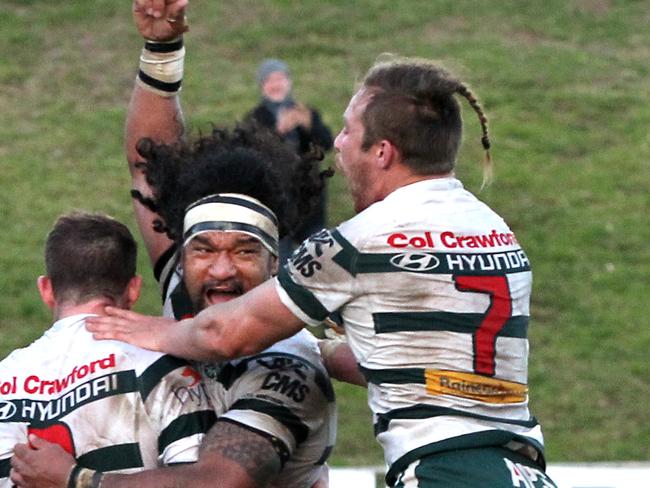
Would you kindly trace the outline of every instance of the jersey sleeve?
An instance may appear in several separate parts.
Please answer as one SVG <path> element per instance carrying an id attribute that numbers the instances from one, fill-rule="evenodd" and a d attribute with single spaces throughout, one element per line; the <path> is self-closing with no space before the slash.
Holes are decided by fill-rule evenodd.
<path id="1" fill-rule="evenodd" d="M 324 230 L 306 239 L 283 267 L 276 279 L 276 285 L 281 301 L 298 317 L 309 325 L 318 325 L 332 312 L 340 308 L 357 295 L 354 265 L 355 248 L 344 238 L 338 230 Z"/>
<path id="2" fill-rule="evenodd" d="M 318 446 L 326 451 L 333 446 L 334 440 L 326 437 L 329 435 L 334 436 L 336 419 L 334 407 L 334 393 L 329 379 L 321 369 L 298 357 L 282 353 L 268 353 L 249 359 L 246 371 L 235 380 L 228 390 L 229 408 L 218 418 L 233 421 L 282 443 L 286 449 L 286 456 L 290 457 L 300 445 L 317 436 L 325 436 Z"/>
<path id="3" fill-rule="evenodd" d="M 216 419 L 213 407 L 207 395 L 199 372 L 186 361 L 169 356 L 162 356 L 154 362 L 139 376 L 141 393 L 147 414 L 154 431 L 158 433 L 158 463 L 169 464 L 195 462 L 198 458 L 198 448 L 203 438 Z"/>

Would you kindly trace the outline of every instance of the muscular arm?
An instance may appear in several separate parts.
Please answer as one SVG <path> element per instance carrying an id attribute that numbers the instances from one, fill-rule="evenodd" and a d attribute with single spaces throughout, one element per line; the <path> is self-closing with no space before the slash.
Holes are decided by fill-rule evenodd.
<path id="1" fill-rule="evenodd" d="M 145 316 L 131 311 L 110 307 L 106 307 L 106 316 L 95 316 L 87 318 L 86 327 L 93 335 L 95 339 L 114 339 L 129 343 L 148 349 L 165 352 L 174 356 L 202 361 L 219 362 L 230 359 L 258 353 L 278 341 L 290 337 L 303 328 L 303 322 L 288 309 L 281 301 L 273 278 L 237 298 L 224 303 L 213 305 L 203 310 L 193 318 L 177 322 L 166 318 Z"/>
<path id="2" fill-rule="evenodd" d="M 173 143 L 179 139 L 183 131 L 183 118 L 178 95 L 164 96 L 145 89 L 136 83 L 134 87 L 128 109 L 125 127 L 125 149 L 132 181 L 132 188 L 139 191 L 143 196 L 150 196 L 150 191 L 141 168 L 136 167 L 136 163 L 143 161 L 136 149 L 136 145 L 144 136 L 160 143 Z M 136 27 L 143 38 L 156 41 L 168 41 L 178 37 L 186 30 L 183 18 L 188 0 L 168 0 L 164 1 L 144 0 L 133 0 L 133 16 Z M 161 255 L 172 243 L 165 235 L 154 231 L 152 226 L 156 215 L 134 199 L 134 211 L 137 223 L 148 251 L 151 262 L 155 264 Z M 178 19 L 174 22 L 167 22 L 168 18 Z"/>
<path id="3" fill-rule="evenodd" d="M 227 421 L 216 422 L 204 439 L 197 463 L 173 466 L 131 474 L 105 474 L 101 483 L 102 488 L 183 488 L 189 486 L 198 488 L 220 486 L 226 488 L 256 488 L 266 486 L 276 477 L 281 468 L 280 455 L 269 438 Z M 29 488 L 35 487 L 64 488 L 67 484 L 68 477 L 75 460 L 59 446 L 41 439 L 33 438 L 34 449 L 26 444 L 20 444 L 15 447 L 16 454 L 11 462 L 13 467 L 12 480 L 19 485 Z"/>
<path id="4" fill-rule="evenodd" d="M 216 423 L 204 440 L 201 449 L 199 460 L 196 464 L 172 467 L 142 472 L 130 475 L 105 475 L 102 481 L 102 488 L 180 488 L 190 486 L 198 488 L 220 486 L 230 488 L 256 488 L 269 485 L 281 470 L 280 458 L 270 439 L 231 422 L 222 421 Z"/>
<path id="5" fill-rule="evenodd" d="M 178 97 L 162 97 L 135 84 L 128 110 L 125 131 L 125 146 L 128 164 L 132 180 L 132 188 L 138 191 L 145 196 L 149 196 L 151 192 L 141 168 L 136 167 L 136 163 L 143 161 L 136 149 L 137 142 L 145 136 L 157 142 L 171 143 L 178 140 L 182 133 L 183 127 L 183 119 Z M 133 203 L 135 217 L 153 266 L 161 255 L 173 243 L 164 234 L 153 231 L 153 222 L 157 215 L 134 199 Z"/>

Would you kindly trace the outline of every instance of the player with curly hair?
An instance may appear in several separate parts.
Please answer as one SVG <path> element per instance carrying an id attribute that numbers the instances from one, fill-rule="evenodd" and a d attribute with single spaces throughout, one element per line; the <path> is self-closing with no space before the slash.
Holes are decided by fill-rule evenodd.
<path id="1" fill-rule="evenodd" d="M 140 69 L 127 115 L 126 132 L 127 157 L 132 178 L 135 215 L 161 288 L 165 316 L 179 318 L 191 316 L 214 304 L 228 302 L 272 277 L 278 270 L 278 244 L 280 236 L 291 234 L 323 189 L 323 179 L 332 173 L 312 170 L 322 157 L 317 150 L 299 157 L 278 136 L 261 127 L 214 128 L 210 134 L 190 139 L 184 132 L 178 94 L 182 67 L 185 0 L 167 1 L 162 16 L 151 16 L 147 0 L 135 0 L 134 16 L 140 32 L 147 38 L 140 60 Z M 245 487 L 277 486 L 302 488 L 321 486 L 327 479 L 326 461 L 333 447 L 336 430 L 336 415 L 332 385 L 323 364 L 315 337 L 305 330 L 251 356 L 220 364 L 208 362 L 195 364 L 218 419 L 203 440 L 196 464 L 146 471 L 131 475 L 91 472 L 79 462 L 67 479 L 55 479 L 49 469 L 61 463 L 70 467 L 75 463 L 55 446 L 40 443 L 37 450 L 21 449 L 20 474 L 24 486 L 94 486 L 119 487 L 202 486 Z M 178 393 L 188 404 L 198 400 L 189 392 Z"/>
<path id="2" fill-rule="evenodd" d="M 193 318 L 175 322 L 111 308 L 108 316 L 90 319 L 87 326 L 100 339 L 117 339 L 188 358 L 217 361 L 254 353 L 303 329 L 304 324 L 317 325 L 335 310 L 341 314 L 348 342 L 329 352 L 330 363 L 341 365 L 340 358 L 352 357 L 367 384 L 376 435 L 384 450 L 388 470 L 386 481 L 391 487 L 472 487 L 555 486 L 545 473 L 544 443 L 541 427 L 528 406 L 528 334 L 532 280 L 531 264 L 515 235 L 499 215 L 465 189 L 454 173 L 462 136 L 462 120 L 459 100 L 466 100 L 478 118 L 482 132 L 481 142 L 486 152 L 486 177 L 490 171 L 488 121 L 471 88 L 433 62 L 415 59 L 391 59 L 373 65 L 344 113 L 344 126 L 335 141 L 337 164 L 347 180 L 357 215 L 336 228 L 311 235 L 274 278 L 228 303 L 211 305 Z"/>

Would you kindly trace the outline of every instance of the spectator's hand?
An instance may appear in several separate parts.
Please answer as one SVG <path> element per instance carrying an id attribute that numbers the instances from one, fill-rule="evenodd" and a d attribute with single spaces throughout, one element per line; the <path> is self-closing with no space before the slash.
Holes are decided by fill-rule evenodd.
<path id="1" fill-rule="evenodd" d="M 171 327 L 176 327 L 177 321 L 167 318 L 142 315 L 136 312 L 114 307 L 105 307 L 106 316 L 91 316 L 86 318 L 86 329 L 93 334 L 94 339 L 109 339 L 123 341 L 147 349 L 158 351 L 165 351 L 165 340 Z"/>
<path id="2" fill-rule="evenodd" d="M 188 30 L 187 21 L 185 17 L 185 9 L 188 4 L 189 0 L 134 0 L 132 9 L 134 21 L 141 35 L 148 40 L 159 41 L 168 41 L 176 38 Z"/>
<path id="3" fill-rule="evenodd" d="M 285 134 L 297 127 L 300 126 L 309 131 L 311 128 L 311 111 L 305 106 L 301 104 L 298 104 L 293 107 L 281 110 L 278 114 L 276 125 L 277 132 L 281 134 Z"/>
<path id="4" fill-rule="evenodd" d="M 17 444 L 14 448 L 14 452 L 11 462 L 11 470 L 10 477 L 13 483 L 19 487 L 36 488 L 66 488 L 69 476 L 75 461 L 73 457 L 57 444 L 51 443 L 32 434 L 29 439 L 30 444 Z"/>

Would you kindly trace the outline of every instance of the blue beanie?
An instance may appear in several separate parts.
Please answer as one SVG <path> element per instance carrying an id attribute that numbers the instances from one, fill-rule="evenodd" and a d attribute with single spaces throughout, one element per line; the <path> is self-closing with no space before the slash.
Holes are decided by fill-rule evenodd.
<path id="1" fill-rule="evenodd" d="M 262 61 L 257 70 L 256 78 L 259 85 L 261 85 L 271 73 L 276 72 L 281 72 L 285 73 L 289 78 L 290 74 L 288 64 L 278 59 L 274 59 L 270 58 Z"/>

